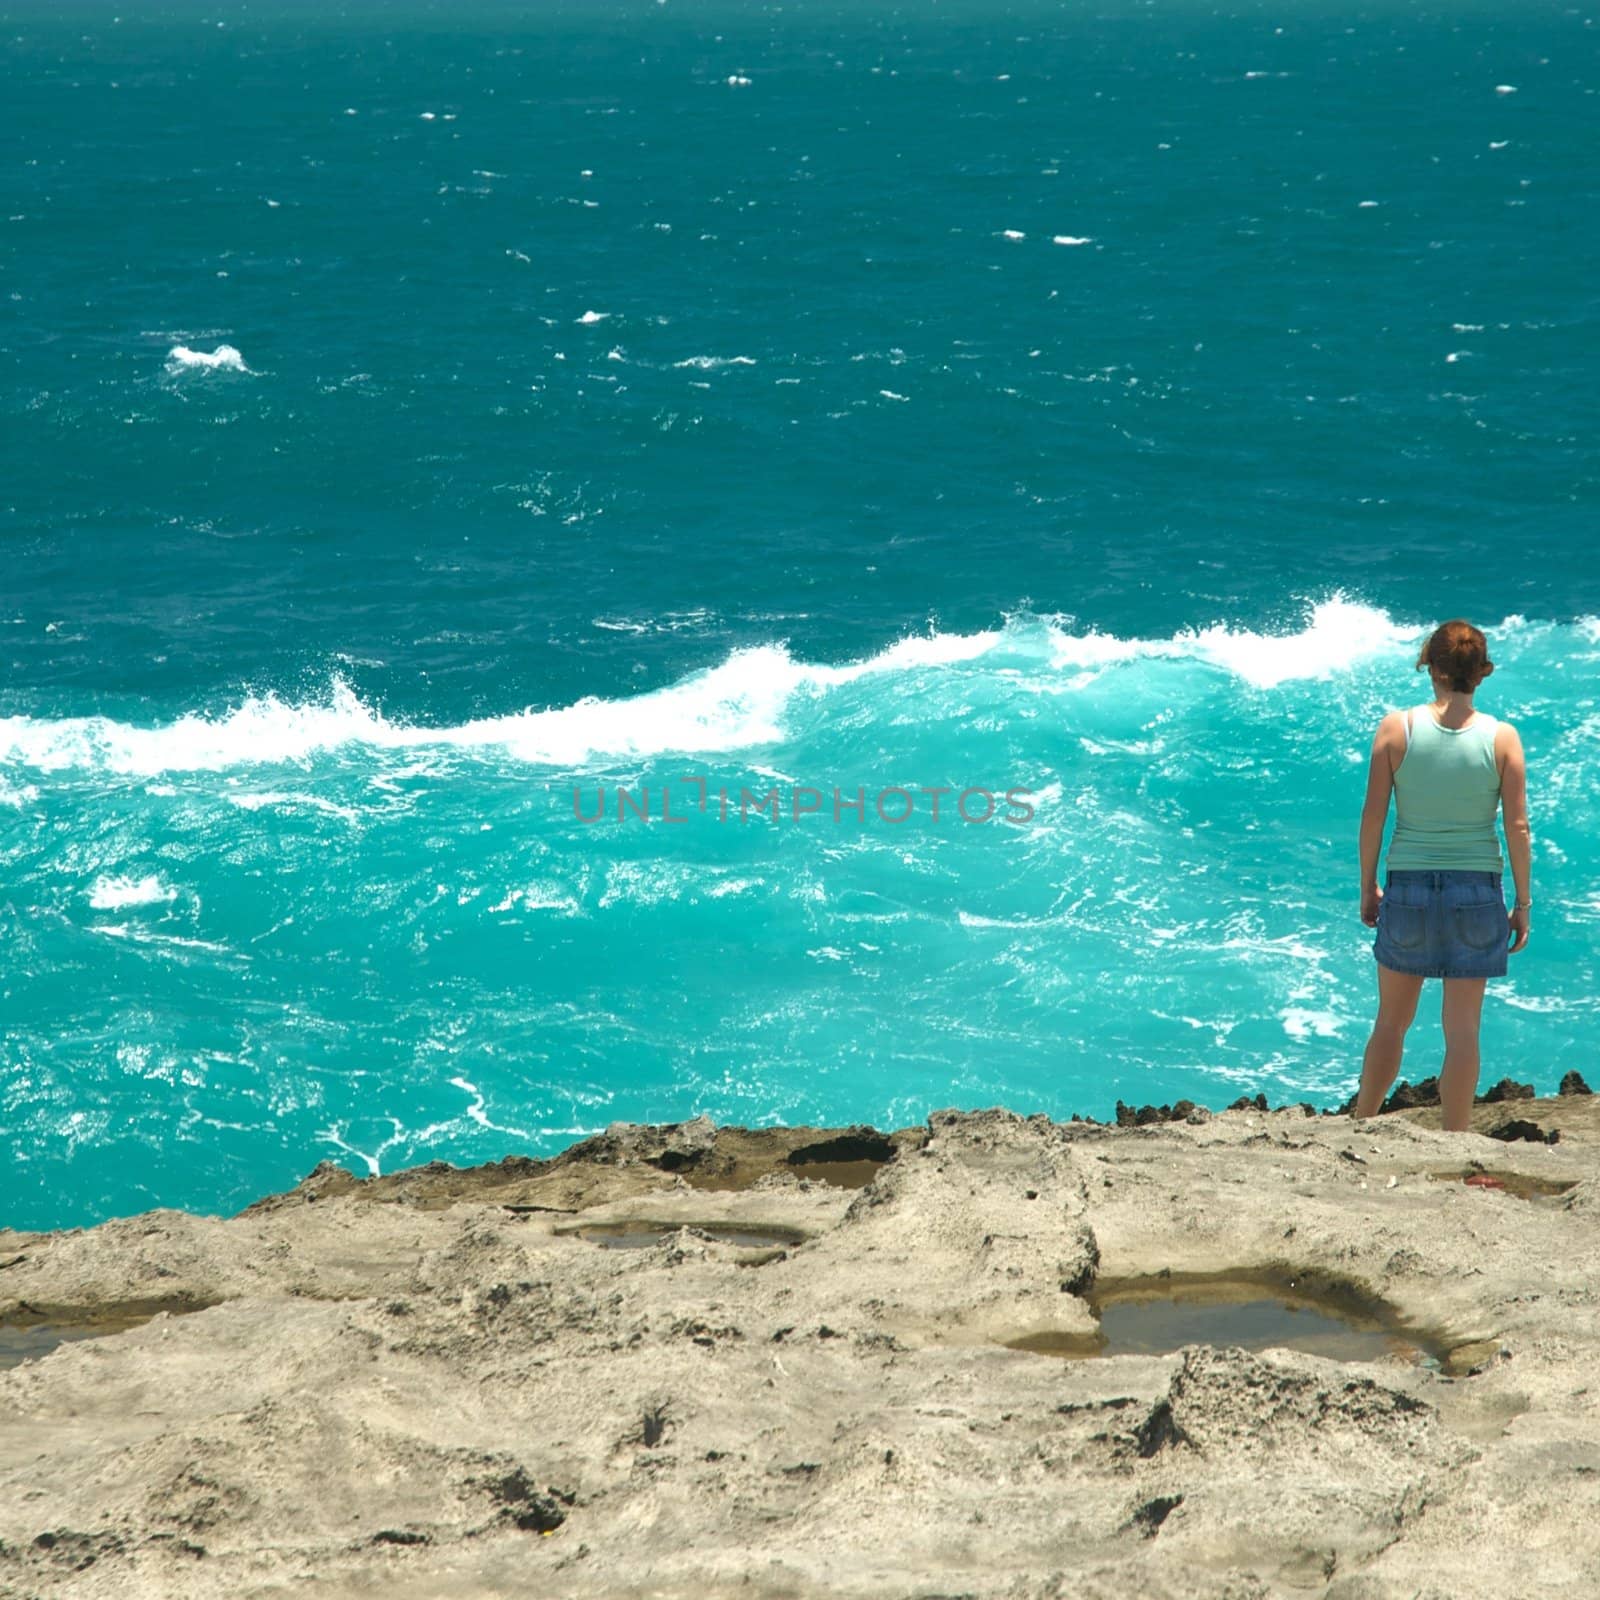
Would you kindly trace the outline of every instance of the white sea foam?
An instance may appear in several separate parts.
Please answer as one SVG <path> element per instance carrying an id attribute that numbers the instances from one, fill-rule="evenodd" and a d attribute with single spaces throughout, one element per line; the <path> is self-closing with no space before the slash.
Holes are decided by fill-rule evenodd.
<path id="1" fill-rule="evenodd" d="M 763 887 L 760 879 L 737 877 L 728 877 L 716 881 L 707 886 L 704 892 L 711 898 L 725 898 L 740 895 L 753 888 Z"/>
<path id="2" fill-rule="evenodd" d="M 1301 1040 L 1314 1036 L 1320 1038 L 1336 1038 L 1350 1020 L 1327 1010 L 1314 1011 L 1298 1007 L 1287 1007 L 1279 1013 L 1283 1028 L 1291 1037 Z"/>
<path id="3" fill-rule="evenodd" d="M 126 876 L 104 876 L 98 879 L 89 894 L 90 905 L 96 910 L 113 910 L 127 907 L 172 901 L 177 891 L 165 885 L 157 875 L 148 875 L 138 879 Z"/>
<path id="4" fill-rule="evenodd" d="M 251 372 L 238 349 L 228 344 L 221 344 L 215 350 L 208 352 L 196 350 L 182 344 L 173 346 L 169 351 L 167 359 L 170 367 L 179 370 L 190 370 L 231 371 L 245 373 Z"/>
<path id="5" fill-rule="evenodd" d="M 306 767 L 319 756 L 348 747 L 417 754 L 426 763 L 472 755 L 574 769 L 671 753 L 728 752 L 784 743 L 798 715 L 832 691 L 866 680 L 960 672 L 987 673 L 1019 692 L 1078 693 L 1111 672 L 1144 662 L 1183 661 L 1200 664 L 1260 689 L 1336 675 L 1417 644 L 1425 629 L 1353 600 L 1336 597 L 1316 604 L 1295 632 L 1269 633 L 1219 624 L 1161 639 L 1127 639 L 1096 632 L 1078 634 L 1047 618 L 1016 618 L 1002 628 L 967 634 L 937 632 L 909 637 L 865 659 L 837 664 L 800 662 L 781 643 L 736 649 L 724 661 L 647 694 L 621 699 L 587 697 L 567 706 L 481 718 L 454 726 L 424 727 L 391 720 L 364 702 L 339 678 L 322 701 L 293 703 L 272 694 L 253 696 L 220 717 L 191 714 L 159 727 L 140 727 L 101 717 L 60 719 L 0 718 L 0 763 L 45 772 L 82 770 L 142 775 L 269 766 Z M 228 797 L 242 808 L 315 803 L 298 786 Z M 1508 618 L 1502 628 L 1517 633 L 1518 619 Z"/>
<path id="6" fill-rule="evenodd" d="M 581 324 L 593 324 L 607 319 L 613 314 L 606 312 L 599 312 L 592 310 L 586 310 L 576 321 Z"/>
<path id="7" fill-rule="evenodd" d="M 217 954 L 236 955 L 228 946 L 209 941 L 162 933 L 140 927 L 117 924 L 90 924 L 88 931 L 105 936 L 123 939 L 133 943 L 180 949 L 195 949 Z"/>
<path id="8" fill-rule="evenodd" d="M 694 368 L 704 370 L 712 370 L 732 365 L 751 366 L 757 364 L 755 359 L 743 356 L 721 357 L 699 355 L 673 363 L 675 368 Z"/>
<path id="9" fill-rule="evenodd" d="M 1091 238 L 1087 236 L 1055 235 L 1052 239 L 1052 243 L 1059 246 L 1081 246 L 1092 242 Z"/>
<path id="10" fill-rule="evenodd" d="M 360 813 L 352 808 L 338 804 L 318 795 L 275 792 L 228 793 L 225 797 L 230 804 L 244 811 L 287 809 L 302 807 L 335 816 L 352 823 L 360 822 Z"/>
<path id="11" fill-rule="evenodd" d="M 1180 633 L 1174 643 L 1258 687 L 1272 687 L 1290 680 L 1323 677 L 1393 651 L 1397 646 L 1414 642 L 1421 630 L 1398 623 L 1384 611 L 1339 597 L 1315 605 L 1307 626 L 1296 634 L 1270 635 L 1218 625 L 1201 631 Z"/>

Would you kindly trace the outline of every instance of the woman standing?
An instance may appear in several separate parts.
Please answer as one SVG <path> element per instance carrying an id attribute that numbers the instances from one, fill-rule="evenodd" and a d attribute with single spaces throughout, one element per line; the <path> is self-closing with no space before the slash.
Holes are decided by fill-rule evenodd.
<path id="1" fill-rule="evenodd" d="M 1424 978 L 1442 978 L 1446 1051 L 1439 1081 L 1445 1131 L 1467 1131 L 1479 1073 L 1479 1027 L 1485 981 L 1506 973 L 1508 953 L 1521 952 L 1529 937 L 1531 837 L 1527 818 L 1525 757 L 1516 729 L 1473 707 L 1473 692 L 1493 670 L 1483 633 L 1465 621 L 1454 620 L 1437 627 L 1422 648 L 1415 667 L 1430 670 L 1434 703 L 1387 714 L 1376 729 L 1360 826 L 1361 920 L 1376 929 L 1379 1012 L 1366 1048 L 1355 1117 L 1374 1116 L 1398 1074 L 1406 1032 L 1414 1017 Z M 1501 888 L 1502 860 L 1494 825 L 1500 808 L 1516 895 L 1508 917 Z M 1397 810 L 1383 890 L 1377 885 L 1377 866 L 1392 790 Z"/>

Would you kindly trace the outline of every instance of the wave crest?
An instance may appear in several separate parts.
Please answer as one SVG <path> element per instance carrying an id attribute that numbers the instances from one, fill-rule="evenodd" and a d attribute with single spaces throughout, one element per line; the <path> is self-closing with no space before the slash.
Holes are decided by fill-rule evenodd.
<path id="1" fill-rule="evenodd" d="M 305 763 L 315 756 L 348 747 L 497 753 L 531 764 L 577 769 L 601 760 L 634 760 L 674 753 L 727 753 L 783 743 L 792 737 L 797 714 L 842 688 L 876 676 L 911 690 L 949 674 L 984 675 L 1027 691 L 1075 692 L 1098 680 L 1106 671 L 1145 661 L 1193 661 L 1259 689 L 1335 675 L 1419 642 L 1425 629 L 1397 621 L 1381 610 L 1339 597 L 1312 606 L 1304 628 L 1280 635 L 1219 625 L 1150 641 L 1068 631 L 1055 619 L 1016 616 L 994 631 L 909 637 L 864 660 L 835 665 L 798 662 L 781 643 L 736 649 L 722 662 L 648 694 L 622 699 L 583 698 L 568 706 L 484 718 L 435 729 L 389 719 L 336 676 L 325 701 L 296 704 L 272 694 L 253 695 L 220 717 L 190 714 L 162 726 L 141 727 L 102 717 L 56 719 L 0 718 L 0 761 L 43 771 L 96 770 L 135 775 Z M 1575 626 L 1593 639 L 1597 626 L 1591 619 Z M 1512 617 L 1503 626 L 1529 626 Z"/>

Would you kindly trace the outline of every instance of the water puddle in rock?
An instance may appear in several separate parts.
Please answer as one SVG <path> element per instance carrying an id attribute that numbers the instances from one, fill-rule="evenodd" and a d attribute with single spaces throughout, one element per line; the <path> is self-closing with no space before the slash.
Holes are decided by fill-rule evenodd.
<path id="1" fill-rule="evenodd" d="M 93 1326 L 79 1326 L 43 1323 L 28 1327 L 0 1326 L 0 1370 L 8 1369 L 45 1356 L 64 1343 L 95 1337 L 110 1330 Z"/>
<path id="2" fill-rule="evenodd" d="M 737 1247 L 766 1249 L 796 1245 L 804 1241 L 806 1235 L 801 1231 L 781 1226 L 743 1223 L 631 1220 L 609 1223 L 588 1224 L 571 1230 L 563 1230 L 604 1248 L 642 1248 L 654 1245 L 684 1228 Z"/>
<path id="3" fill-rule="evenodd" d="M 101 1337 L 139 1327 L 164 1311 L 177 1315 L 204 1308 L 190 1305 L 110 1312 L 91 1318 L 72 1318 L 70 1314 L 57 1319 L 44 1315 L 0 1324 L 0 1371 L 43 1358 L 62 1345 Z"/>
<path id="4" fill-rule="evenodd" d="M 1434 1367 L 1446 1366 L 1451 1348 L 1426 1330 L 1405 1325 L 1394 1312 L 1349 1287 L 1308 1279 L 1259 1274 L 1177 1275 L 1101 1281 L 1086 1298 L 1100 1325 L 1097 1336 L 1038 1334 L 1007 1342 L 1010 1348 L 1069 1359 L 1168 1354 L 1192 1343 L 1255 1350 L 1284 1347 L 1342 1361 L 1395 1360 Z"/>
<path id="5" fill-rule="evenodd" d="M 1557 1201 L 1575 1187 L 1578 1180 L 1557 1180 L 1508 1171 L 1494 1172 L 1467 1169 L 1438 1171 L 1429 1175 L 1435 1181 L 1464 1184 L 1471 1187 L 1502 1192 L 1514 1198 L 1535 1203 L 1551 1204 Z"/>

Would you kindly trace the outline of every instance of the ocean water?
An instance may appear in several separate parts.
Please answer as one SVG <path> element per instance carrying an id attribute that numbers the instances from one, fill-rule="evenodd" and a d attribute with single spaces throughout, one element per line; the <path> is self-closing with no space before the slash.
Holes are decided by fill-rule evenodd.
<path id="1" fill-rule="evenodd" d="M 948 1104 L 1109 1116 L 1115 1103 L 1267 1095 L 1333 1106 L 1353 1089 L 1373 1001 L 1372 937 L 1357 918 L 1356 827 L 1373 724 L 1427 692 L 1410 667 L 1426 628 L 1453 614 L 1480 622 L 1499 667 L 1479 701 L 1520 726 L 1531 764 L 1536 933 L 1484 1011 L 1485 1078 L 1594 1070 L 1600 908 L 1595 230 L 1600 28 L 1581 6 L 774 3 L 262 4 L 4 6 L 0 82 L 8 111 L 0 253 L 0 1224 L 57 1227 L 166 1204 L 226 1212 L 332 1158 L 363 1172 L 554 1151 L 615 1119 L 906 1124 Z M 1404 1071 L 1438 1069 L 1436 1002 L 1425 1001 Z"/>

